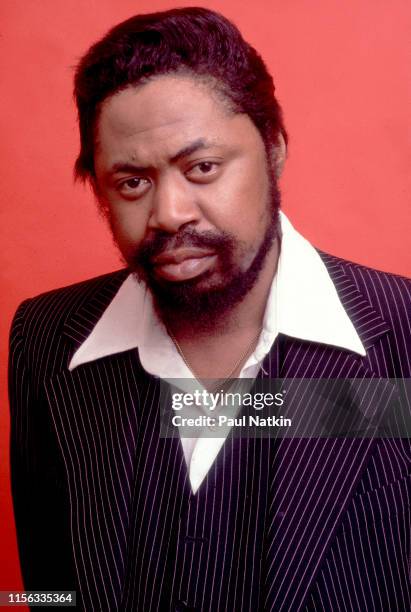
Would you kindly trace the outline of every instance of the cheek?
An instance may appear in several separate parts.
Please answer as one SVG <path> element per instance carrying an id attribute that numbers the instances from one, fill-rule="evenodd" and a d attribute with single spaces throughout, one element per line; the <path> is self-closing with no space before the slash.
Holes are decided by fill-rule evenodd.
<path id="1" fill-rule="evenodd" d="M 267 217 L 269 194 L 269 182 L 264 162 L 260 167 L 256 164 L 239 167 L 229 173 L 225 181 L 218 186 L 218 191 L 215 195 L 215 200 L 219 205 L 214 209 L 219 218 L 218 225 L 224 224 L 227 230 L 246 240 L 257 238 L 266 222 Z"/>
<path id="2" fill-rule="evenodd" d="M 128 206 L 124 206 L 118 207 L 111 205 L 108 211 L 108 220 L 114 238 L 122 253 L 126 255 L 135 249 L 142 241 L 145 235 L 145 230 L 147 223 L 144 213 L 131 204 Z"/>

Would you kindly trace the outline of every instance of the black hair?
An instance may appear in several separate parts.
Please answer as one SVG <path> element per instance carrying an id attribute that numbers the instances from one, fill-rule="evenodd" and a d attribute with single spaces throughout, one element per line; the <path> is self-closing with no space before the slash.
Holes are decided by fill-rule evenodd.
<path id="1" fill-rule="evenodd" d="M 77 104 L 81 145 L 80 152 L 75 164 L 75 177 L 84 180 L 94 176 L 94 154 L 95 128 L 102 102 L 108 97 L 130 85 L 138 85 L 153 76 L 176 73 L 186 73 L 194 77 L 210 79 L 229 104 L 232 112 L 247 114 L 260 132 L 267 150 L 271 150 L 277 144 L 280 133 L 287 143 L 287 135 L 283 122 L 281 109 L 275 97 L 273 80 L 262 59 L 253 47 L 244 40 L 236 26 L 223 16 L 209 9 L 192 7 L 135 16 L 115 26 L 84 55 L 76 68 L 74 84 L 74 96 Z"/>

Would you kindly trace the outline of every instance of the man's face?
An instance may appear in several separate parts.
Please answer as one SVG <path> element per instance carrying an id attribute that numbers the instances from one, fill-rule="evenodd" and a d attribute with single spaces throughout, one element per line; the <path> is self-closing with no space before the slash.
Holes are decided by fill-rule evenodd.
<path id="1" fill-rule="evenodd" d="M 161 76 L 137 87 L 129 87 L 109 98 L 103 103 L 98 123 L 95 156 L 96 191 L 109 219 L 114 238 L 127 264 L 151 289 L 161 314 L 166 317 L 173 311 L 194 320 L 200 317 L 216 316 L 242 299 L 255 283 L 265 262 L 275 236 L 279 199 L 273 172 L 268 170 L 265 147 L 258 131 L 248 116 L 232 114 L 211 87 L 187 77 Z"/>

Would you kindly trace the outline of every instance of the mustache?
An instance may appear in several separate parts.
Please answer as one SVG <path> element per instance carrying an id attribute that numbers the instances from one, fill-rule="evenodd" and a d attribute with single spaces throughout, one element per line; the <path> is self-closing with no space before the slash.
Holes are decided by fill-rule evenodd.
<path id="1" fill-rule="evenodd" d="M 151 260 L 164 252 L 183 247 L 196 247 L 228 253 L 233 248 L 233 238 L 228 232 L 216 232 L 208 230 L 202 232 L 198 232 L 189 227 L 175 234 L 159 231 L 149 240 L 143 243 L 136 252 L 133 257 L 133 261 L 138 264 L 144 266 L 150 266 Z"/>

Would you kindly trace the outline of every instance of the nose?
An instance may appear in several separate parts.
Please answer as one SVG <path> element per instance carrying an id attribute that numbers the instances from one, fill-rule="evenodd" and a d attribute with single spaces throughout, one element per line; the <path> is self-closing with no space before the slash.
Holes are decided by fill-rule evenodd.
<path id="1" fill-rule="evenodd" d="M 183 177 L 167 177 L 159 181 L 156 185 L 153 195 L 151 212 L 148 224 L 149 229 L 160 230 L 170 233 L 176 233 L 185 224 L 198 222 L 200 218 L 200 209 L 196 203 L 194 195 L 187 184 L 185 186 Z"/>

